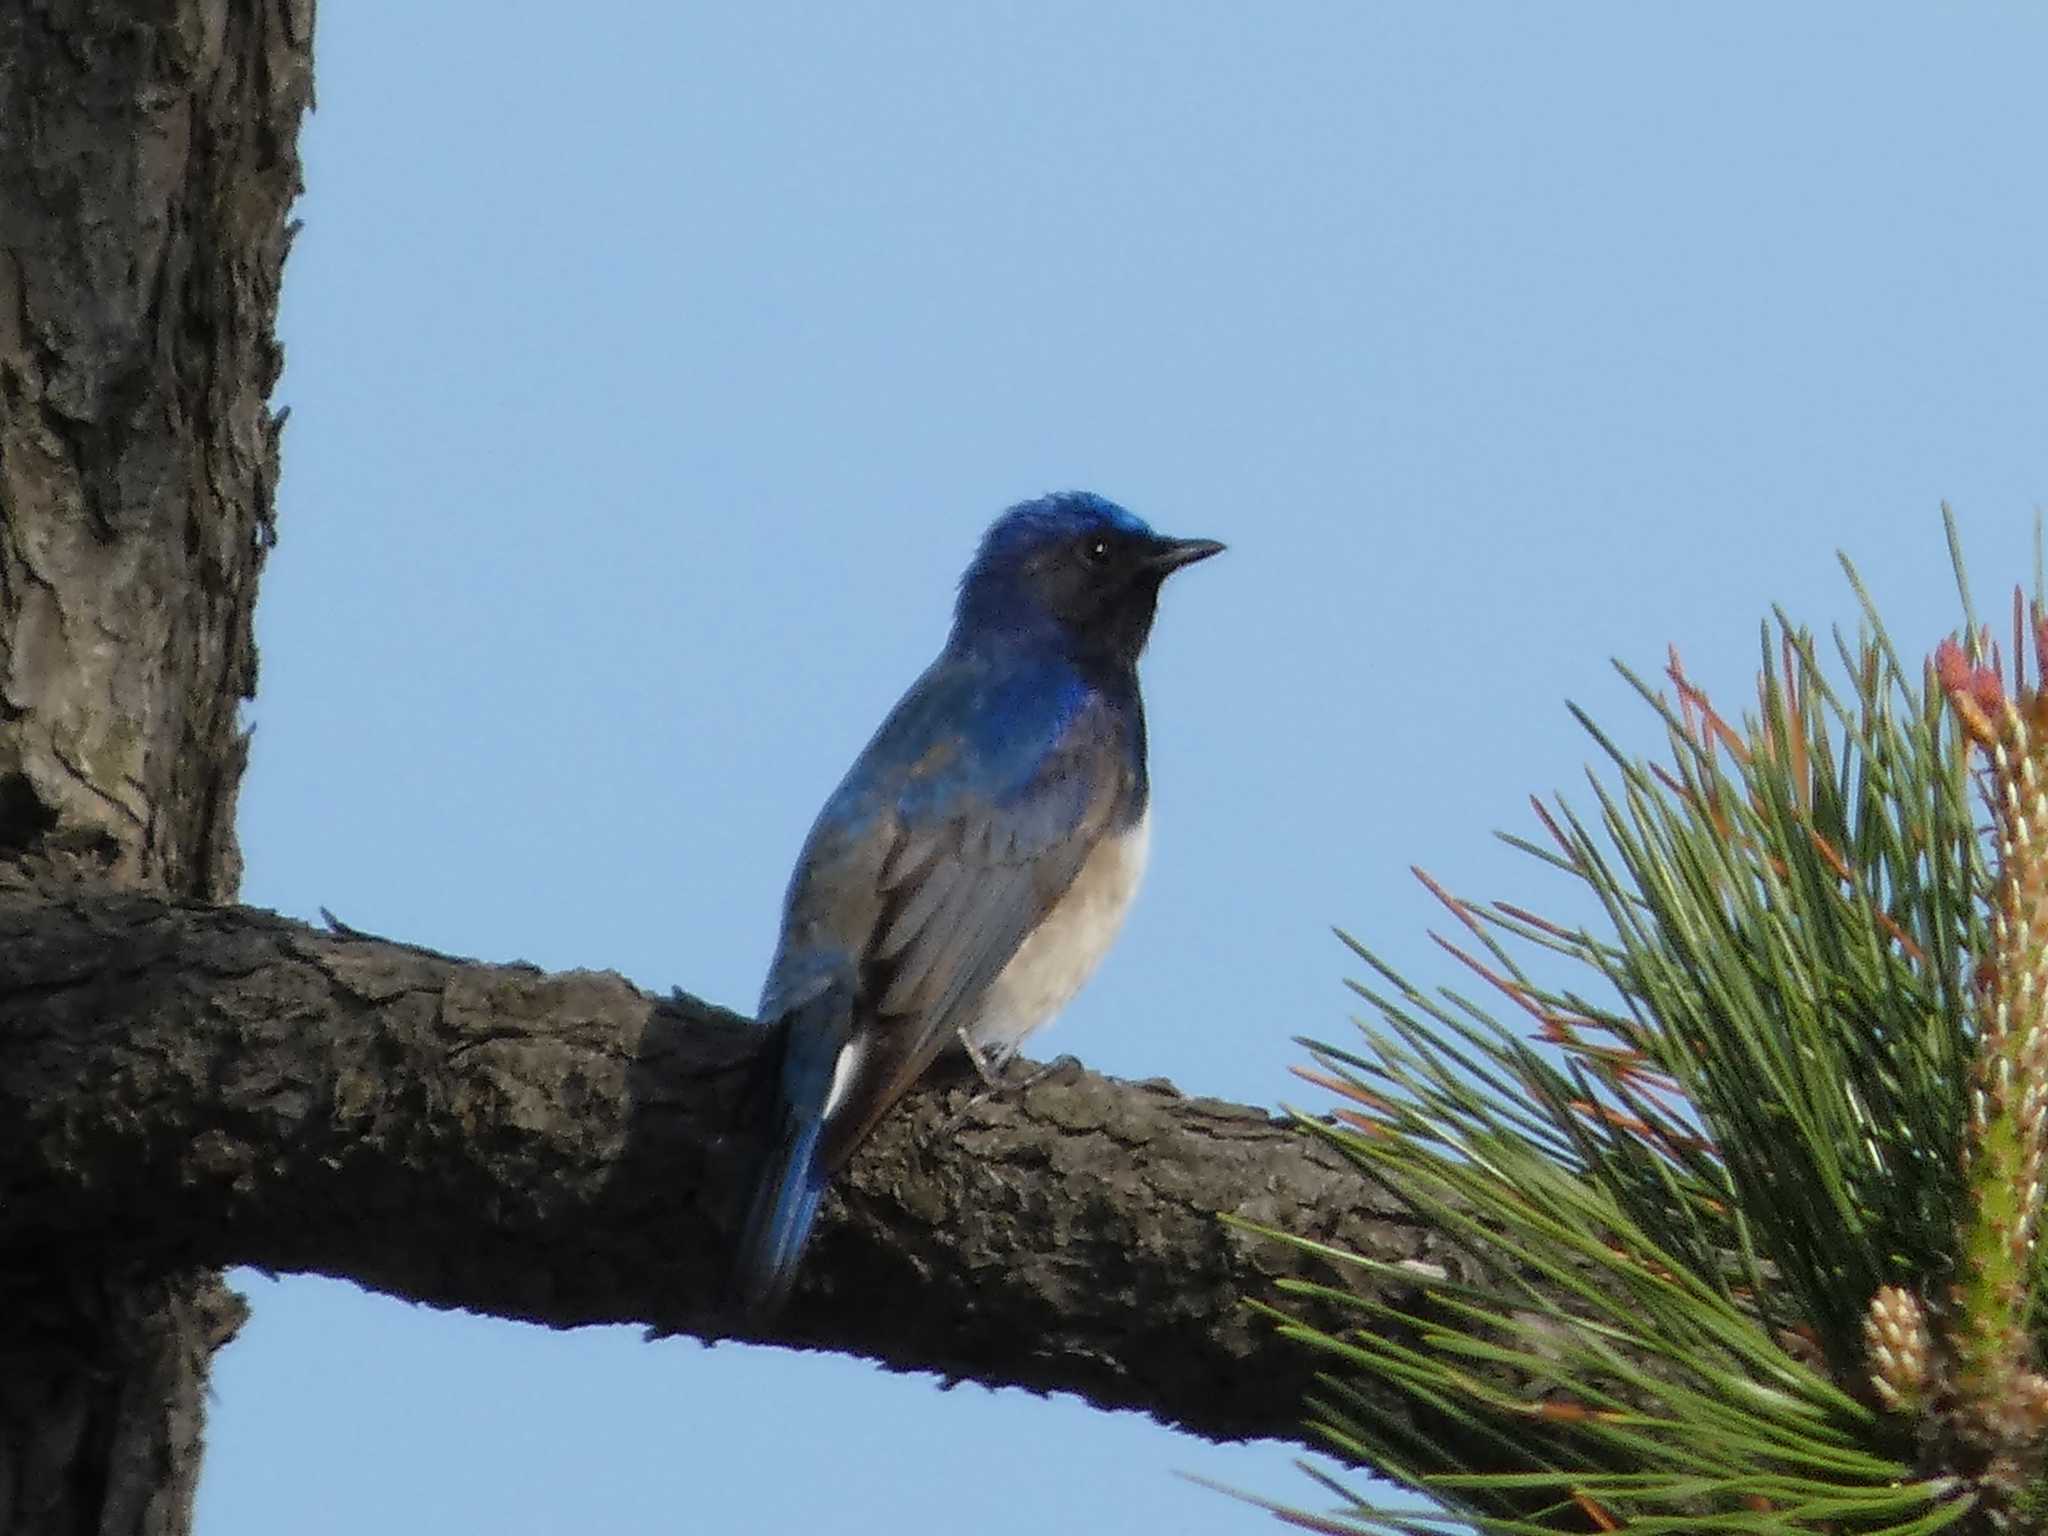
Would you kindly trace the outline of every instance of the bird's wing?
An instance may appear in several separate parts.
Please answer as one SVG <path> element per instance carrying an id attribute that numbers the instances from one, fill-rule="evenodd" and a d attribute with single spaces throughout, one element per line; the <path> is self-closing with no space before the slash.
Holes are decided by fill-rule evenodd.
<path id="1" fill-rule="evenodd" d="M 925 676 L 883 728 L 820 821 L 792 887 L 779 973 L 793 982 L 802 962 L 790 945 L 801 934 L 832 941 L 857 969 L 851 1037 L 834 1053 L 819 1166 L 832 1170 L 971 1019 L 982 996 L 1133 802 L 1137 773 L 1123 724 L 1100 697 L 1077 686 L 1065 693 L 1036 679 L 998 679 L 941 665 Z"/>
<path id="2" fill-rule="evenodd" d="M 849 1152 L 880 1114 L 906 1091 L 974 1016 L 985 993 L 1030 933 L 1072 884 L 1083 864 L 1111 827 L 1128 794 L 1121 767 L 1092 739 L 1100 724 L 1084 715 L 1043 758 L 1036 773 L 1017 791 L 997 801 L 963 791 L 943 819 L 902 826 L 882 872 L 883 910 L 863 976 L 872 1044 L 862 1064 L 860 1091 L 832 1116 L 831 1139 Z"/>

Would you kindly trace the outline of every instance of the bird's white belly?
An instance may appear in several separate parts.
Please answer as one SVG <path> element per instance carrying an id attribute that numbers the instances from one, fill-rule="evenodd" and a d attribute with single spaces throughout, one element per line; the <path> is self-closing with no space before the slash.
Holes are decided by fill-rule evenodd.
<path id="1" fill-rule="evenodd" d="M 1140 882 L 1149 852 L 1149 809 L 1126 833 L 1105 839 L 1089 857 L 1065 895 L 1024 942 L 990 988 L 969 1034 L 975 1046 L 999 1063 L 1015 1053 L 1026 1036 L 1051 1020 L 1073 997 L 1095 971 L 1118 934 Z"/>

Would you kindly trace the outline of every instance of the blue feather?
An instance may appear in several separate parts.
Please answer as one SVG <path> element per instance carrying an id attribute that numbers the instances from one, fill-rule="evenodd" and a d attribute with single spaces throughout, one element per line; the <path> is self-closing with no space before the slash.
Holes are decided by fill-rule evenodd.
<path id="1" fill-rule="evenodd" d="M 731 1284 L 735 1301 L 749 1314 L 764 1315 L 778 1309 L 787 1295 L 832 1170 L 820 1164 L 819 1154 L 838 1054 L 850 1035 L 851 1011 L 843 990 L 834 986 L 778 1021 L 782 1050 L 776 1085 L 781 1119 L 774 1147 L 758 1175 L 754 1197 L 735 1255 Z"/>
<path id="2" fill-rule="evenodd" d="M 812 1117 L 805 1121 L 787 1117 L 772 1167 L 765 1169 L 738 1249 L 733 1272 L 734 1292 L 744 1311 L 763 1316 L 779 1308 L 787 1296 L 826 1187 L 826 1177 L 815 1161 L 823 1126 L 822 1118 Z"/>

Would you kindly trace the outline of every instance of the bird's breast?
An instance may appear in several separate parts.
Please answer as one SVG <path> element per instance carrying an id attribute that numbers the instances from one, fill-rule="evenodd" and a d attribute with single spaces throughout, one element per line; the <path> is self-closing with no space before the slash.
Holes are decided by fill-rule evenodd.
<path id="1" fill-rule="evenodd" d="M 1098 967 L 1119 932 L 1140 883 L 1148 855 L 1150 808 L 1128 830 L 1105 837 L 1081 868 L 1072 885 L 1025 940 L 991 987 L 969 1033 L 977 1047 L 1001 1060 L 1014 1053 L 1025 1037 L 1052 1019 L 1068 1003 Z"/>

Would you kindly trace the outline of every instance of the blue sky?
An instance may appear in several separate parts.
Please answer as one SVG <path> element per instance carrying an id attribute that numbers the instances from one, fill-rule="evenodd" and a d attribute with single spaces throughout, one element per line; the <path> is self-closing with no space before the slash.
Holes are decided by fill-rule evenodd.
<path id="1" fill-rule="evenodd" d="M 774 5 L 594 7 L 357 0 L 323 7 L 302 231 L 287 273 L 283 520 L 259 615 L 263 671 L 242 820 L 247 900 L 491 959 L 604 968 L 748 1008 L 770 955 L 787 867 L 823 795 L 944 634 L 954 580 L 983 524 L 1008 502 L 1057 487 L 1103 490 L 1170 532 L 1226 539 L 1230 553 L 1169 586 L 1146 669 L 1155 783 L 1154 862 L 1122 944 L 1042 1048 L 1247 1102 L 1301 1101 L 1291 1037 L 1347 1029 L 1339 923 L 1425 980 L 1449 980 L 1411 862 L 1467 892 L 1542 905 L 1558 887 L 1491 835 L 1528 829 L 1527 795 L 1580 785 L 1592 749 L 1563 709 L 1574 698 L 1634 748 L 1658 739 L 1607 658 L 1655 670 L 1670 642 L 1723 698 L 1747 694 L 1759 622 L 1775 601 L 1816 627 L 1856 620 L 1834 551 L 1857 558 L 1903 651 L 1927 650 L 1955 617 L 1937 504 L 1956 505 L 1981 600 L 2030 572 L 2034 510 L 2048 494 L 2044 13 L 2015 6 Z M 330 1281 L 245 1276 L 255 1320 L 219 1363 L 202 1533 L 714 1530 L 1237 1531 L 1263 1517 L 1171 1475 L 1178 1469 L 1316 1503 L 1286 1447 L 1212 1448 L 1129 1417 L 776 1351 L 541 1330 L 407 1307 Z"/>

